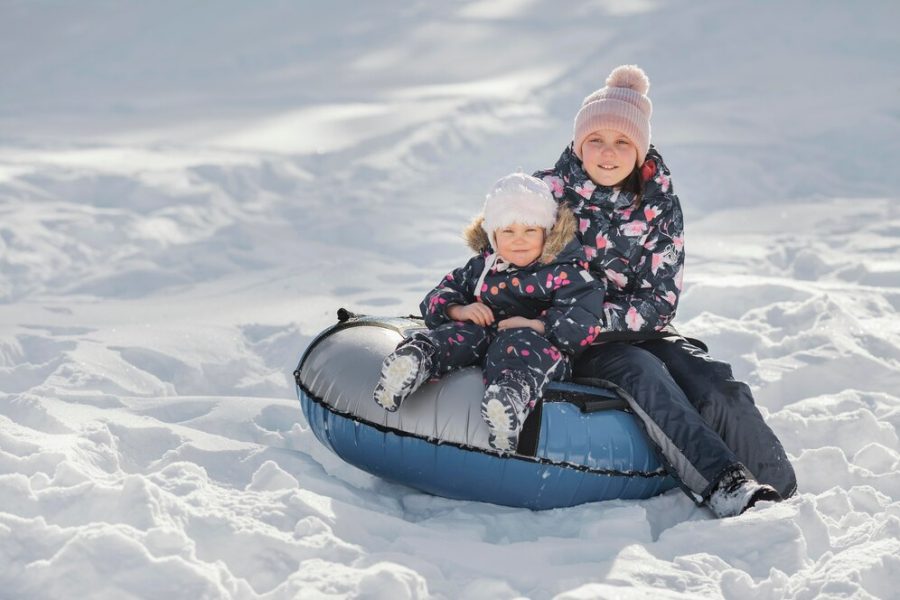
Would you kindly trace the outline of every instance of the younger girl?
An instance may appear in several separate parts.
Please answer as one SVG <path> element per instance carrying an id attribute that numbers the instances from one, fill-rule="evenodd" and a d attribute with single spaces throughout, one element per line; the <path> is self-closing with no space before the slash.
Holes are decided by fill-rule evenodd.
<path id="1" fill-rule="evenodd" d="M 597 333 L 604 300 L 602 285 L 589 274 L 582 247 L 575 237 L 575 221 L 569 209 L 558 206 L 545 183 L 525 174 L 513 174 L 500 179 L 486 198 L 483 213 L 465 230 L 465 237 L 476 256 L 449 274 L 426 296 L 420 307 L 429 331 L 414 334 L 385 359 L 374 395 L 375 401 L 390 412 L 398 409 L 402 401 L 429 379 L 459 368 L 481 364 L 486 384 L 481 413 L 490 430 L 489 443 L 497 450 L 514 452 L 523 423 L 550 381 L 564 379 L 571 375 L 570 357 L 578 354 L 590 345 Z"/>
<path id="2" fill-rule="evenodd" d="M 570 207 L 579 223 L 577 232 L 595 276 L 607 282 L 601 335 L 575 366 L 575 374 L 607 380 L 618 388 L 687 492 L 698 502 L 705 501 L 718 517 L 738 515 L 759 500 L 777 500 L 795 493 L 797 479 L 782 446 L 757 409 L 748 385 L 734 380 L 729 364 L 712 359 L 701 346 L 679 336 L 667 326 L 674 317 L 682 285 L 684 254 L 683 219 L 678 197 L 674 193 L 668 169 L 650 142 L 651 103 L 647 95 L 650 83 L 641 68 L 627 64 L 614 69 L 603 87 L 586 98 L 575 118 L 573 141 L 564 151 L 553 168 L 535 174 L 550 186 L 558 203 Z"/>

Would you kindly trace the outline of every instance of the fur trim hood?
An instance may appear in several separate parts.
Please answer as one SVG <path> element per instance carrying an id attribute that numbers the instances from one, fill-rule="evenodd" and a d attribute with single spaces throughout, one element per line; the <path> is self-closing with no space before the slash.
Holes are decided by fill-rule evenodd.
<path id="1" fill-rule="evenodd" d="M 538 258 L 539 262 L 546 265 L 554 262 L 562 250 L 575 238 L 576 230 L 576 220 L 571 210 L 566 205 L 559 205 L 557 213 L 557 218 L 553 227 L 548 233 L 544 243 L 543 254 Z M 482 227 L 483 216 L 478 216 L 464 229 L 463 236 L 468 246 L 477 253 L 494 250 L 491 245 L 487 235 Z"/>

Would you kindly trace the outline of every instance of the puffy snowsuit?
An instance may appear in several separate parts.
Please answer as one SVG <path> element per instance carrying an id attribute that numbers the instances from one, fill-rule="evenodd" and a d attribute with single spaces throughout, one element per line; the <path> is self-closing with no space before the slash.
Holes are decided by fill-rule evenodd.
<path id="1" fill-rule="evenodd" d="M 541 257 L 529 266 L 521 267 L 506 263 L 493 266 L 482 276 L 492 251 L 488 238 L 481 226 L 481 219 L 476 219 L 465 231 L 466 242 L 477 254 L 463 266 L 446 275 L 440 284 L 428 293 L 420 306 L 428 331 L 416 333 L 410 340 L 428 340 L 436 349 L 432 361 L 432 372 L 437 375 L 466 366 L 482 364 L 486 383 L 510 383 L 528 387 L 529 411 L 549 381 L 565 379 L 571 375 L 571 358 L 587 349 L 599 331 L 604 295 L 602 284 L 590 275 L 581 245 L 575 235 L 575 221 L 569 209 L 560 207 L 556 223 L 547 236 Z M 468 322 L 453 321 L 445 314 L 448 306 L 469 304 L 479 300 L 492 310 L 496 320 L 492 326 L 484 327 Z M 545 331 L 544 336 L 529 327 L 498 331 L 497 322 L 512 316 L 543 320 Z"/>
<path id="2" fill-rule="evenodd" d="M 756 407 L 749 386 L 734 379 L 729 364 L 712 359 L 700 345 L 677 335 L 667 326 L 674 317 L 681 289 L 684 257 L 683 220 L 678 197 L 674 194 L 669 171 L 658 152 L 651 146 L 642 169 L 643 192 L 641 196 L 592 183 L 570 145 L 551 169 L 534 173 L 548 184 L 558 202 L 571 208 L 578 223 L 577 232 L 594 275 L 607 282 L 601 332 L 595 344 L 575 363 L 575 376 L 600 378 L 613 384 L 642 422 L 649 436 L 689 494 L 699 501 L 706 499 L 719 479 L 729 471 L 746 468 L 761 482 L 772 486 L 785 498 L 796 491 L 796 477 L 780 441 L 764 421 Z"/>

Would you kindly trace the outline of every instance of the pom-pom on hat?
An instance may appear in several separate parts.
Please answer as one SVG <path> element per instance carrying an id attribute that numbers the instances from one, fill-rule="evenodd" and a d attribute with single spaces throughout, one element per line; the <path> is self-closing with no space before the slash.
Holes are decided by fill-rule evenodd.
<path id="1" fill-rule="evenodd" d="M 641 68 L 635 65 L 620 65 L 611 72 L 606 81 L 606 86 L 587 96 L 575 118 L 574 127 L 574 153 L 582 159 L 582 146 L 586 138 L 592 133 L 600 129 L 612 129 L 625 135 L 637 148 L 637 166 L 643 164 L 649 149 L 651 135 L 650 120 L 653 105 L 647 95 L 650 85 L 648 77 Z"/>
<path id="2" fill-rule="evenodd" d="M 549 187 L 541 180 L 523 173 L 514 173 L 498 180 L 486 197 L 483 212 L 482 227 L 487 235 L 492 247 L 496 249 L 495 231 L 514 223 L 539 226 L 549 232 L 555 224 L 557 217 L 557 204 Z"/>

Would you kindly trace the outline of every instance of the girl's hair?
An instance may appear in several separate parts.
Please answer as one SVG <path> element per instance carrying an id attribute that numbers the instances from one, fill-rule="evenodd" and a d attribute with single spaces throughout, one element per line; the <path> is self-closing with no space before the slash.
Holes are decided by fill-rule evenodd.
<path id="1" fill-rule="evenodd" d="M 633 193 L 635 197 L 633 204 L 633 208 L 635 209 L 639 208 L 641 204 L 644 185 L 643 179 L 641 175 L 641 168 L 636 166 L 628 176 L 623 181 L 620 190 L 626 192 Z"/>

